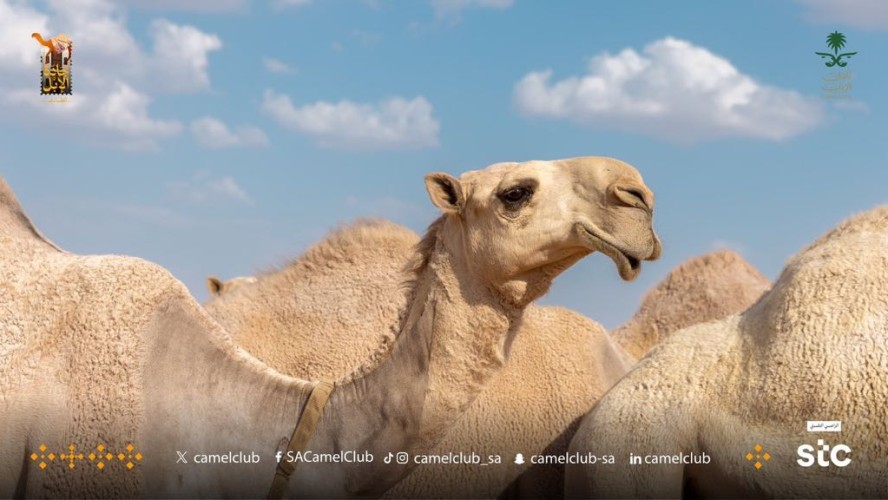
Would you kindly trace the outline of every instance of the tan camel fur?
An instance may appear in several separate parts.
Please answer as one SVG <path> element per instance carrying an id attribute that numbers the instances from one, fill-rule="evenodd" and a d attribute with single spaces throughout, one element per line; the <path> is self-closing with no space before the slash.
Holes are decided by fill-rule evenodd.
<path id="1" fill-rule="evenodd" d="M 746 310 L 770 287 L 770 283 L 762 274 L 735 252 L 726 249 L 690 259 L 671 271 L 668 276 L 647 293 L 639 309 L 630 320 L 612 332 L 615 341 L 636 359 L 640 359 L 654 346 L 674 332 L 692 325 L 720 319 Z"/>
<path id="2" fill-rule="evenodd" d="M 282 269 L 253 277 L 252 283 L 242 279 L 236 282 L 227 281 L 215 286 L 209 277 L 208 284 L 212 297 L 205 305 L 206 310 L 250 353 L 277 370 L 292 376 L 311 380 L 321 378 L 338 379 L 363 363 L 385 343 L 392 342 L 399 325 L 399 315 L 406 305 L 409 280 L 413 274 L 408 265 L 420 239 L 417 234 L 397 224 L 380 220 L 367 220 L 339 229 L 308 249 L 304 254 Z"/>
<path id="3" fill-rule="evenodd" d="M 4 243 L 0 259 L 4 292 L 0 297 L 0 334 L 4 354 L 0 368 L 0 418 L 6 438 L 0 444 L 0 496 L 262 496 L 270 482 L 273 452 L 292 429 L 310 384 L 278 374 L 240 349 L 188 294 L 184 286 L 159 267 L 137 259 L 111 256 L 84 257 L 63 253 L 37 237 L 5 183 L 0 186 L 0 234 Z M 415 258 L 415 276 L 396 340 L 349 377 L 339 381 L 308 447 L 317 452 L 366 451 L 379 458 L 389 450 L 429 451 L 502 366 L 524 308 L 548 289 L 554 277 L 596 249 L 611 257 L 624 280 L 636 277 L 642 260 L 658 257 L 661 246 L 652 229 L 652 195 L 633 168 L 612 158 L 580 158 L 560 161 L 499 164 L 455 178 L 446 174 L 431 174 L 425 178 L 429 195 L 444 215 L 430 227 Z M 412 469 L 412 465 L 374 463 L 303 463 L 291 478 L 289 496 L 376 495 L 388 489 Z M 82 461 L 76 473 L 61 466 L 41 470 L 31 458 L 41 443 L 59 449 L 70 443 L 85 451 L 98 442 L 117 450 L 133 441 L 142 451 L 145 460 L 131 471 L 112 474 Z M 177 452 L 204 453 L 257 450 L 267 460 L 243 466 L 177 464 Z"/>
<path id="4" fill-rule="evenodd" d="M 743 314 L 678 331 L 652 350 L 629 374 L 607 393 L 583 421 L 571 444 L 572 452 L 615 455 L 615 466 L 569 466 L 565 482 L 569 497 L 673 497 L 882 498 L 888 491 L 888 421 L 885 417 L 888 406 L 888 205 L 849 219 L 791 259 L 772 289 Z M 812 445 L 816 455 L 821 448 L 819 440 L 827 447 L 849 446 L 851 463 L 839 468 L 828 453 L 823 459 L 826 465 L 800 466 L 799 446 Z M 628 465 L 630 456 L 704 453 L 710 457 L 709 465 Z M 841 432 L 808 432 L 806 421 L 841 421 Z M 839 463 L 849 457 L 841 447 L 835 458 Z"/>
<path id="5" fill-rule="evenodd" d="M 567 309 L 530 305 L 526 311 L 506 365 L 431 453 L 476 452 L 486 462 L 489 455 L 500 454 L 505 464 L 486 468 L 473 464 L 422 465 L 385 495 L 391 497 L 491 497 L 504 491 L 523 496 L 560 496 L 563 492 L 563 465 L 531 465 L 531 455 L 564 453 L 577 422 L 634 361 L 612 342 L 601 325 Z M 283 269 L 261 275 L 248 282 L 241 278 L 209 287 L 215 297 L 204 306 L 249 352 L 284 373 L 305 378 L 334 377 L 361 363 L 382 339 L 370 334 L 397 323 L 397 313 L 405 299 L 399 291 L 407 273 L 403 266 L 419 237 L 407 229 L 385 221 L 365 221 L 334 232 Z M 769 286 L 767 280 L 733 251 L 719 251 L 692 259 L 678 267 L 648 293 L 641 307 L 631 321 L 618 330 L 641 357 L 654 342 L 689 324 L 714 320 L 746 309 Z M 517 452 L 527 456 L 524 464 L 512 463 Z M 237 287 L 235 291 L 215 292 L 221 287 Z"/>
<path id="6" fill-rule="evenodd" d="M 490 455 L 501 455 L 502 465 L 480 466 L 476 464 L 421 465 L 385 495 L 394 498 L 449 498 L 494 497 L 512 486 L 509 492 L 523 496 L 559 496 L 563 494 L 563 466 L 531 466 L 530 454 L 565 452 L 576 421 L 587 413 L 596 400 L 626 372 L 631 363 L 601 325 L 568 309 L 530 305 L 525 311 L 505 365 L 430 454 L 474 452 L 486 463 Z M 397 324 L 397 308 L 385 307 L 393 296 L 404 303 L 400 285 L 404 279 L 404 260 L 392 257 L 412 252 L 414 233 L 392 223 L 366 222 L 334 232 L 281 271 L 258 276 L 255 283 L 226 292 L 205 304 L 207 311 L 231 332 L 237 343 L 283 373 L 313 378 L 315 373 L 344 373 L 343 369 L 360 364 L 367 356 L 366 351 L 387 340 L 369 332 L 386 332 L 386 326 Z M 341 331 L 341 325 L 359 325 L 363 319 L 368 335 Z M 353 289 L 362 302 L 340 304 Z M 525 464 L 513 464 L 516 452 L 527 455 Z"/>

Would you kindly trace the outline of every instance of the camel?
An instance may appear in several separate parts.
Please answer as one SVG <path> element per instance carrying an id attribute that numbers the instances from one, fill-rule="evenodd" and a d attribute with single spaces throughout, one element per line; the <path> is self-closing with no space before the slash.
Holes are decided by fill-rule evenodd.
<path id="1" fill-rule="evenodd" d="M 6 436 L 0 445 L 0 496 L 46 496 L 255 497 L 265 494 L 282 438 L 289 435 L 315 383 L 281 375 L 242 350 L 165 269 L 138 259 L 118 256 L 79 256 L 60 251 L 38 236 L 4 182 L 0 184 L 3 286 L 7 293 L 0 295 L 0 333 L 4 354 L 0 368 L 0 418 Z M 525 307 L 546 291 L 556 276 L 595 250 L 611 258 L 623 280 L 635 279 L 643 261 L 658 258 L 661 246 L 652 226 L 652 195 L 635 169 L 615 159 L 587 157 L 563 160 L 497 164 L 455 177 L 440 172 L 426 176 L 426 190 L 443 215 L 430 226 L 414 257 L 414 276 L 396 340 L 345 378 L 338 380 L 307 446 L 324 463 L 302 463 L 289 480 L 287 496 L 335 497 L 379 495 L 403 477 L 414 465 L 371 460 L 393 450 L 427 453 L 503 365 Z M 41 470 L 35 463 L 44 451 L 70 443 L 78 449 L 90 449 L 96 441 L 111 449 L 133 451 L 127 444 L 135 444 L 143 460 L 127 472 L 102 471 L 72 453 L 68 459 L 80 466 L 76 473 L 61 466 Z M 181 454 L 249 452 L 257 458 L 234 469 L 226 464 L 176 464 Z M 361 464 L 334 459 L 354 451 L 366 459 Z"/>
<path id="2" fill-rule="evenodd" d="M 286 267 L 259 275 L 221 282 L 212 276 L 206 281 L 212 298 L 203 305 L 208 313 L 231 334 L 236 342 L 250 353 L 280 372 L 302 379 L 338 379 L 364 362 L 384 344 L 391 343 L 397 332 L 400 311 L 406 306 L 408 286 L 412 273 L 409 267 L 420 237 L 411 230 L 385 220 L 361 220 L 331 233 Z"/>
<path id="3" fill-rule="evenodd" d="M 888 402 L 888 206 L 883 206 L 848 219 L 791 259 L 770 291 L 744 313 L 676 332 L 653 350 L 611 390 L 583 420 L 571 444 L 572 453 L 615 456 L 613 466 L 569 466 L 565 480 L 568 496 L 587 498 L 659 497 L 883 498 L 888 490 L 888 428 L 884 417 Z M 645 460 L 646 455 L 679 456 L 690 464 L 629 464 L 629 460 Z M 841 421 L 840 432 L 823 432 L 808 421 Z"/>
<path id="4" fill-rule="evenodd" d="M 391 498 L 470 497 L 495 497 L 515 482 L 511 491 L 523 496 L 560 496 L 563 491 L 563 469 L 557 466 L 535 466 L 512 463 L 516 453 L 541 452 L 546 449 L 566 451 L 573 422 L 589 411 L 593 403 L 627 371 L 631 363 L 600 324 L 568 309 L 530 305 L 525 311 L 509 352 L 507 363 L 431 453 L 474 452 L 486 462 L 490 455 L 499 455 L 504 463 L 487 467 L 473 464 L 421 465 L 384 495 Z M 313 378 L 317 372 L 331 377 L 361 363 L 377 344 L 391 340 L 378 334 L 397 322 L 398 303 L 403 303 L 404 255 L 411 253 L 417 235 L 403 227 L 385 221 L 372 221 L 343 228 L 313 247 L 283 270 L 258 276 L 255 282 L 222 293 L 205 304 L 206 310 L 230 332 L 237 343 L 284 374 Z M 374 328 L 352 331 L 362 318 Z"/>
<path id="5" fill-rule="evenodd" d="M 614 333 L 624 344 L 614 343 L 601 325 L 571 310 L 530 305 L 525 312 L 506 365 L 435 448 L 433 452 L 476 451 L 486 462 L 490 455 L 501 455 L 504 465 L 485 467 L 473 464 L 421 465 L 385 495 L 392 498 L 493 497 L 507 489 L 510 495 L 534 497 L 563 496 L 563 466 L 530 464 L 532 454 L 557 454 L 565 451 L 578 421 L 651 345 L 680 327 L 719 318 L 745 310 L 769 286 L 767 280 L 735 252 L 719 251 L 689 260 L 677 268 L 648 293 L 638 313 Z M 236 342 L 280 372 L 303 378 L 336 377 L 362 362 L 382 339 L 377 334 L 397 322 L 397 312 L 404 301 L 401 284 L 406 278 L 404 267 L 420 237 L 410 230 L 389 221 L 363 221 L 335 231 L 284 268 L 252 277 L 223 282 L 212 277 L 207 281 L 213 298 L 204 305 L 208 312 L 231 333 Z M 517 452 L 526 456 L 524 465 L 512 463 Z M 377 326 L 359 330 L 361 324 Z M 621 347 L 635 350 L 628 354 Z"/>
<path id="6" fill-rule="evenodd" d="M 612 332 L 615 341 L 636 359 L 640 359 L 652 348 L 674 332 L 692 325 L 720 319 L 743 311 L 753 304 L 771 285 L 767 278 L 735 252 L 728 250 L 721 250 L 690 259 L 671 271 L 668 276 L 646 294 L 639 309 L 630 320 Z"/>

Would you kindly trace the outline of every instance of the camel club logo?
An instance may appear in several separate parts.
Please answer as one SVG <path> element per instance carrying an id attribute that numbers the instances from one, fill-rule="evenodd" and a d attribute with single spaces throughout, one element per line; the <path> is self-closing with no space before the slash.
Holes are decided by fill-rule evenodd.
<path id="1" fill-rule="evenodd" d="M 848 60 L 857 55 L 858 51 L 848 52 L 839 52 L 844 48 L 847 41 L 846 36 L 838 31 L 835 31 L 827 35 L 826 40 L 827 47 L 833 52 L 815 52 L 815 54 L 821 57 L 824 61 L 824 65 L 828 68 L 834 68 L 841 71 L 833 72 L 825 75 L 822 78 L 823 83 L 822 87 L 824 99 L 847 99 L 851 98 L 850 93 L 853 87 L 852 79 L 854 75 L 849 71 L 843 71 L 839 70 L 848 66 Z"/>
<path id="2" fill-rule="evenodd" d="M 41 45 L 41 71 L 40 78 L 41 84 L 40 95 L 72 95 L 72 82 L 71 75 L 73 42 L 68 35 L 61 33 L 46 41 L 38 32 L 31 35 Z"/>

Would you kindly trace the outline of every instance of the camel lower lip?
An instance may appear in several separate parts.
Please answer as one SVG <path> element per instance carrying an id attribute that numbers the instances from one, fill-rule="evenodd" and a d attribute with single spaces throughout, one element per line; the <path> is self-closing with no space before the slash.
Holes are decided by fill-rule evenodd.
<path id="1" fill-rule="evenodd" d="M 629 281 L 634 279 L 639 273 L 641 263 L 640 260 L 628 254 L 623 250 L 601 237 L 593 231 L 580 224 L 582 231 L 593 246 L 595 250 L 600 251 L 612 259 L 617 267 L 618 272 L 623 280 Z"/>

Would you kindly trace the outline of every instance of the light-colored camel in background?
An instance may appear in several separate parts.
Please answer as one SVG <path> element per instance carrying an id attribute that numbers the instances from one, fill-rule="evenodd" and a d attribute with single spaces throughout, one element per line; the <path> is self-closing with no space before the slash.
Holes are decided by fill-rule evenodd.
<path id="1" fill-rule="evenodd" d="M 0 185 L 0 282 L 5 289 L 0 296 L 0 338 L 4 355 L 0 360 L 0 417 L 5 435 L 0 445 L 0 496 L 263 496 L 272 475 L 274 450 L 290 432 L 308 393 L 309 382 L 282 376 L 240 350 L 167 271 L 138 259 L 109 256 L 82 257 L 62 252 L 39 238 L 5 183 Z M 594 250 L 610 256 L 625 280 L 637 276 L 641 260 L 658 257 L 661 246 L 652 228 L 651 194 L 634 168 L 611 158 L 580 158 L 560 161 L 499 164 L 455 178 L 446 174 L 430 174 L 425 181 L 433 202 L 445 213 L 424 236 L 415 260 L 414 279 L 396 340 L 337 385 L 307 449 L 328 453 L 365 450 L 380 458 L 389 450 L 429 451 L 504 363 L 525 306 L 545 292 L 557 275 Z M 372 495 L 382 493 L 411 470 L 411 465 L 386 464 L 379 460 L 369 463 L 301 463 L 290 482 L 289 495 L 319 496 Z M 75 474 L 61 466 L 42 471 L 29 457 L 43 444 L 62 448 L 70 442 L 83 451 L 96 443 L 122 450 L 126 443 L 136 443 L 146 460 L 131 471 L 111 474 L 83 462 Z M 180 450 L 192 452 L 257 451 L 267 460 L 237 467 L 175 463 Z"/>
<path id="2" fill-rule="evenodd" d="M 743 311 L 753 304 L 770 286 L 770 281 L 734 251 L 721 250 L 688 260 L 670 272 L 668 276 L 647 292 L 639 309 L 629 321 L 614 330 L 612 334 L 616 342 L 635 358 L 640 359 L 654 346 L 676 331 L 689 326 L 723 318 Z"/>
<path id="3" fill-rule="evenodd" d="M 253 284 L 243 280 L 222 282 L 220 292 L 210 276 L 207 281 L 212 299 L 203 305 L 208 313 L 226 329 L 237 343 L 259 359 L 283 373 L 303 379 L 338 379 L 363 363 L 384 344 L 392 343 L 398 327 L 400 312 L 405 308 L 411 275 L 410 263 L 420 239 L 419 235 L 399 225 L 383 220 L 366 220 L 338 229 L 310 248 L 301 256 L 283 269 L 253 277 Z"/>
<path id="4" fill-rule="evenodd" d="M 552 497 L 563 494 L 563 466 L 530 464 L 532 454 L 565 452 L 577 422 L 635 361 L 614 343 L 600 324 L 564 308 L 528 306 L 504 368 L 477 398 L 432 453 L 475 452 L 486 462 L 490 454 L 501 454 L 504 465 L 483 467 L 474 464 L 422 465 L 387 493 L 387 497 L 492 497 L 509 488 L 509 494 Z M 241 279 L 223 283 L 227 291 L 218 293 L 219 284 L 209 288 L 214 296 L 204 307 L 250 352 L 284 373 L 305 378 L 338 376 L 364 360 L 383 339 L 377 334 L 397 322 L 397 311 L 405 300 L 400 286 L 405 277 L 404 265 L 420 237 L 407 229 L 386 221 L 367 221 L 335 231 L 283 269 L 259 275 L 250 284 Z M 720 251 L 691 259 L 677 268 L 649 292 L 633 320 L 617 330 L 639 357 L 655 342 L 686 325 L 720 318 L 747 309 L 769 285 L 766 279 L 734 252 Z M 526 457 L 523 465 L 512 462 L 518 452 Z"/>
<path id="5" fill-rule="evenodd" d="M 600 401 L 583 421 L 571 444 L 572 452 L 615 455 L 616 464 L 608 467 L 569 466 L 565 483 L 569 496 L 614 498 L 649 497 L 883 498 L 888 491 L 888 421 L 885 417 L 888 406 L 888 205 L 849 219 L 791 259 L 772 289 L 743 314 L 681 330 L 660 344 Z M 630 457 L 661 456 L 706 452 L 710 461 L 709 465 L 629 464 Z M 806 421 L 841 421 L 841 432 L 807 432 Z M 818 440 L 840 453 L 823 452 Z"/>

